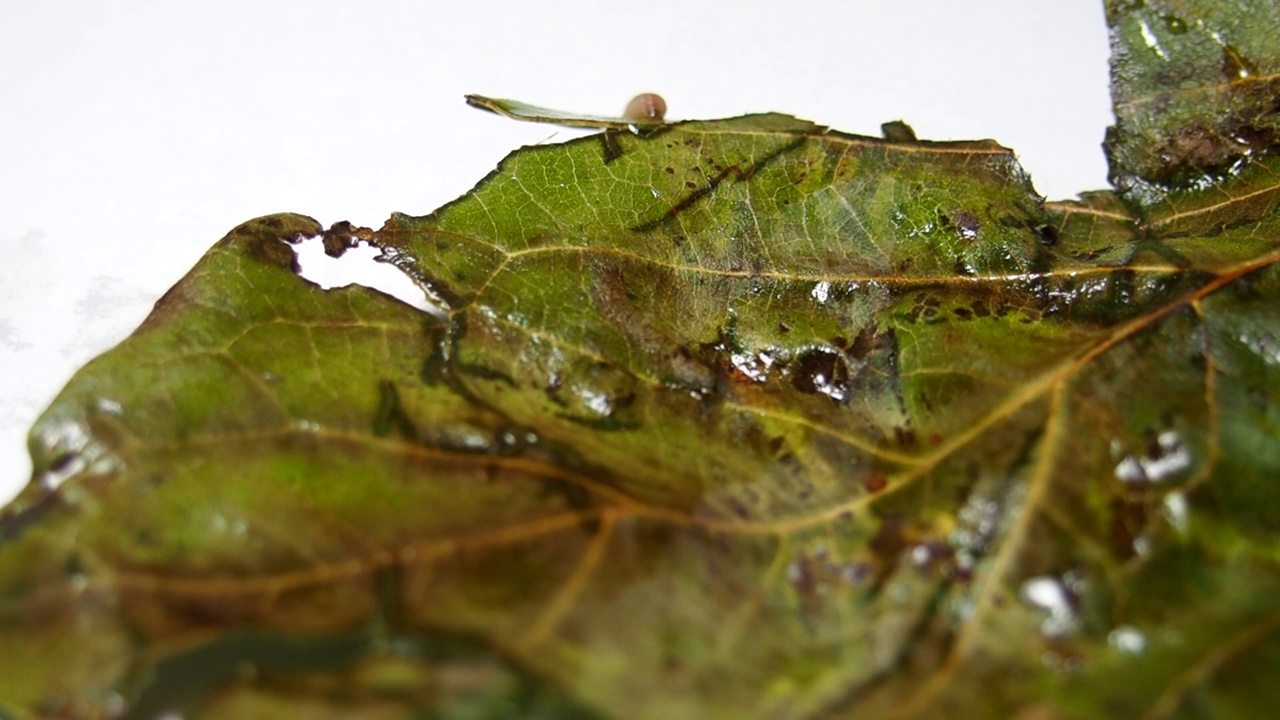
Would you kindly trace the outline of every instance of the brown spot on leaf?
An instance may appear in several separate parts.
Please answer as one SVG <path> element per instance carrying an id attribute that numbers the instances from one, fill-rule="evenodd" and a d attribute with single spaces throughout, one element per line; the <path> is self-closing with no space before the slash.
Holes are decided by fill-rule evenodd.
<path id="1" fill-rule="evenodd" d="M 362 241 L 370 242 L 373 238 L 373 232 L 370 228 L 354 226 L 348 221 L 339 221 L 323 232 L 322 242 L 326 255 L 336 258 L 342 256 L 346 251 Z"/>
<path id="2" fill-rule="evenodd" d="M 1141 499 L 1126 495 L 1114 497 L 1111 502 L 1111 519 L 1110 528 L 1112 551 L 1118 558 L 1125 559 L 1133 557 L 1136 553 L 1135 542 L 1145 531 L 1148 518 L 1147 503 Z"/>
<path id="3" fill-rule="evenodd" d="M 977 238 L 980 227 L 980 222 L 976 216 L 966 211 L 959 211 L 950 216 L 951 223 L 961 240 L 966 241 L 971 241 Z"/>
<path id="4" fill-rule="evenodd" d="M 908 428 L 899 426 L 894 428 L 894 432 L 895 440 L 900 447 L 907 448 L 916 446 L 917 442 L 917 437 L 914 431 Z"/>
<path id="5" fill-rule="evenodd" d="M 619 131 L 610 129 L 605 131 L 598 136 L 602 144 L 603 155 L 603 159 L 606 164 L 613 162 L 623 155 L 623 151 L 621 145 L 618 140 Z"/>
<path id="6" fill-rule="evenodd" d="M 841 354 L 825 348 L 816 348 L 803 353 L 790 368 L 792 385 L 799 391 L 810 394 L 822 394 L 839 403 L 847 402 L 849 395 L 849 368 Z"/>

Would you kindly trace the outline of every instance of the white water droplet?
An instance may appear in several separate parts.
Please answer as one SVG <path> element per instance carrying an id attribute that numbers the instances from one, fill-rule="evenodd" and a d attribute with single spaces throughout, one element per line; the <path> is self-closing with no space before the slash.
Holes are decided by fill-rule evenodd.
<path id="1" fill-rule="evenodd" d="M 1041 631 L 1048 637 L 1060 637 L 1073 631 L 1076 626 L 1076 616 L 1068 590 L 1059 579 L 1051 576 L 1042 576 L 1029 579 L 1022 586 L 1021 593 L 1023 601 L 1047 614 L 1041 625 Z"/>
<path id="2" fill-rule="evenodd" d="M 1158 39 L 1144 19 L 1140 21 L 1140 30 L 1144 40 L 1149 48 L 1155 51 L 1161 59 L 1168 60 L 1169 57 L 1160 44 Z"/>
<path id="3" fill-rule="evenodd" d="M 1170 524 L 1179 534 L 1184 535 L 1188 532 L 1189 524 L 1189 505 L 1184 494 L 1177 492 L 1167 494 L 1163 501 L 1163 513 Z"/>
<path id="4" fill-rule="evenodd" d="M 1123 653 L 1138 655 L 1143 653 L 1147 646 L 1147 640 L 1144 634 L 1132 626 L 1123 625 L 1115 628 L 1108 634 L 1108 644 L 1113 648 Z"/>

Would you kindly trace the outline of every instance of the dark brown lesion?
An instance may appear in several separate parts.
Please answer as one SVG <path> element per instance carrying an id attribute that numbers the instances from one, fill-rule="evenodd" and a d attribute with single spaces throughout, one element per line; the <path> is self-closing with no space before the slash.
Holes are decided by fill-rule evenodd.
<path id="1" fill-rule="evenodd" d="M 692 347 L 655 325 L 646 299 L 647 289 L 644 283 L 669 284 L 675 281 L 663 271 L 653 270 L 653 274 L 639 274 L 629 278 L 625 267 L 601 263 L 593 268 L 592 296 L 604 319 L 634 347 L 647 349 L 652 353 L 662 382 L 700 393 L 704 398 L 719 395 L 715 392 L 718 382 L 717 373 L 713 363 L 708 362 L 703 348 Z"/>
<path id="2" fill-rule="evenodd" d="M 623 155 L 623 150 L 619 142 L 618 135 L 622 131 L 607 129 L 598 135 L 603 148 L 603 160 L 606 164 L 610 163 L 619 158 Z"/>
<path id="3" fill-rule="evenodd" d="M 1202 119 L 1160 129 L 1160 136 L 1150 141 L 1142 139 L 1143 126 L 1158 123 L 1160 115 L 1177 111 L 1177 103 L 1171 94 L 1158 96 L 1139 108 L 1117 108 L 1118 124 L 1108 130 L 1104 146 L 1112 166 L 1111 179 L 1123 191 L 1134 183 L 1122 173 L 1134 173 L 1146 181 L 1167 190 L 1194 188 L 1207 181 L 1218 182 L 1238 172 L 1244 165 L 1270 155 L 1280 155 L 1280 76 L 1260 77 L 1249 69 L 1251 65 L 1228 45 L 1224 48 L 1223 85 L 1202 85 L 1205 91 L 1220 93 L 1219 113 Z M 1148 147 L 1130 148 L 1131 143 L 1148 144 Z M 1141 152 L 1141 156 L 1133 156 L 1135 149 Z"/>
<path id="4" fill-rule="evenodd" d="M 372 243 L 374 233 L 372 229 L 366 227 L 354 226 L 348 221 L 341 221 L 334 224 L 328 229 L 323 232 L 322 241 L 325 252 L 330 257 L 339 258 L 349 249 L 356 246 L 360 242 Z"/>
<path id="5" fill-rule="evenodd" d="M 276 214 L 253 219 L 239 225 L 217 243 L 217 248 L 232 247 L 239 248 L 247 255 L 274 265 L 292 268 L 296 264 L 293 251 L 289 244 L 300 238 L 322 235 L 322 226 L 312 218 L 295 214 Z"/>
<path id="6" fill-rule="evenodd" d="M 850 399 L 850 371 L 847 363 L 841 354 L 826 348 L 815 348 L 802 354 L 787 368 L 794 388 L 802 393 L 826 395 L 839 404 L 846 404 Z"/>
<path id="7" fill-rule="evenodd" d="M 14 541 L 44 516 L 60 505 L 60 496 L 56 489 L 45 487 L 34 489 L 30 487 L 23 495 L 0 511 L 0 543 Z"/>
<path id="8" fill-rule="evenodd" d="M 387 437 L 394 430 L 404 439 L 415 443 L 418 439 L 419 435 L 415 425 L 404 409 L 394 382 L 388 379 L 379 380 L 378 388 L 379 400 L 372 427 L 372 433 L 378 437 Z"/>
<path id="9" fill-rule="evenodd" d="M 1181 185 L 1207 175 L 1213 176 L 1226 174 L 1239 162 L 1259 154 L 1280 150 L 1275 128 L 1255 124 L 1247 119 L 1235 118 L 1223 128 L 1196 126 L 1182 128 L 1155 148 L 1153 153 L 1168 160 L 1164 166 L 1152 173 L 1151 180 L 1166 185 Z"/>

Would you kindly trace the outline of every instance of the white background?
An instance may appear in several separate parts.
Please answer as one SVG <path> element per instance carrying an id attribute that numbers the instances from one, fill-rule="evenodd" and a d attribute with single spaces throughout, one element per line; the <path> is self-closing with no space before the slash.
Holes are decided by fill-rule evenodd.
<path id="1" fill-rule="evenodd" d="M 617 114 L 632 94 L 649 89 L 667 97 L 670 118 L 713 118 L 774 109 L 850 132 L 878 135 L 880 122 L 903 117 L 923 139 L 994 138 L 1016 150 L 1042 194 L 1057 199 L 1106 185 L 1100 142 L 1109 122 L 1106 30 L 1100 0 L 862 0 L 826 3 L 676 1 L 523 3 L 279 2 L 224 0 L 205 2 L 5 2 L 0 25 L 0 502 L 16 492 L 30 474 L 24 433 L 74 370 L 124 337 L 224 232 L 248 218 L 279 211 L 302 212 L 326 225 L 342 219 L 377 228 L 393 210 L 422 215 L 469 189 L 513 148 L 575 133 L 504 120 L 463 106 L 462 94 L 475 92 L 585 113 Z"/>

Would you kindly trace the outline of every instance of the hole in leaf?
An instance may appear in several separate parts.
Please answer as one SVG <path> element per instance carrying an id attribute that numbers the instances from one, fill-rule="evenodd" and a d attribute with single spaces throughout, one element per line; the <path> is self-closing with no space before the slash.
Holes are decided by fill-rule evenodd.
<path id="1" fill-rule="evenodd" d="M 358 242 L 336 259 L 325 253 L 322 235 L 303 238 L 292 244 L 297 260 L 300 277 L 326 290 L 358 285 L 379 291 L 415 308 L 439 317 L 445 316 L 444 310 L 429 301 L 423 290 L 407 275 L 390 263 L 380 262 L 381 250 L 363 241 Z"/>

